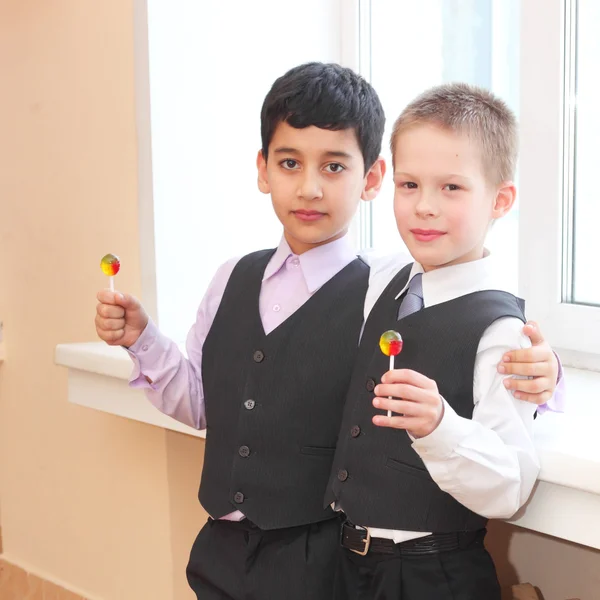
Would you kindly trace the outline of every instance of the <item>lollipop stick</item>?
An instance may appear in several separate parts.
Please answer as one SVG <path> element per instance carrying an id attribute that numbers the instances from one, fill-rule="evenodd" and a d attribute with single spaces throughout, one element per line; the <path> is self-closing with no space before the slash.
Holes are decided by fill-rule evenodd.
<path id="1" fill-rule="evenodd" d="M 389 371 L 394 370 L 394 355 L 390 355 L 389 360 Z M 390 410 L 387 411 L 387 416 L 390 417 L 392 416 L 392 411 Z M 392 399 L 391 395 L 390 397 L 387 397 L 391 400 Z"/>
<path id="2" fill-rule="evenodd" d="M 109 287 L 111 292 L 113 292 L 115 291 L 114 286 L 114 278 L 115 277 L 111 276 L 109 278 Z"/>

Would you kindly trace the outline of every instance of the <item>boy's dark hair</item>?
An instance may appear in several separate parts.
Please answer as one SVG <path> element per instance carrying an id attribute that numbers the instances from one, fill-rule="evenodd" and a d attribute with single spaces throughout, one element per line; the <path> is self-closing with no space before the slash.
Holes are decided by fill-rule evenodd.
<path id="1" fill-rule="evenodd" d="M 293 68 L 275 81 L 264 101 L 261 112 L 261 131 L 263 155 L 266 161 L 268 157 L 268 148 L 277 127 L 282 121 L 297 129 L 313 126 L 334 131 L 353 128 L 356 132 L 357 140 L 363 156 L 366 172 L 375 162 L 380 154 L 385 122 L 385 115 L 379 99 L 374 89 L 367 81 L 350 69 L 334 64 L 311 62 Z"/>

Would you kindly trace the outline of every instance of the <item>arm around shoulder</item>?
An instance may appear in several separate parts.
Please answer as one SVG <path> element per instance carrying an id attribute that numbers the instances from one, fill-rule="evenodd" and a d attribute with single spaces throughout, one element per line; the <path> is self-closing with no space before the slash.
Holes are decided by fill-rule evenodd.
<path id="1" fill-rule="evenodd" d="M 497 372 L 496 366 L 506 351 L 528 345 L 529 341 L 522 333 L 522 322 L 511 317 L 497 320 L 485 333 L 480 342 L 475 363 L 474 394 L 474 409 L 472 419 L 465 419 L 459 416 L 446 404 L 442 422 L 431 435 L 415 441 L 413 447 L 421 457 L 433 478 L 440 487 L 473 511 L 489 518 L 509 518 L 525 503 L 531 492 L 539 471 L 539 462 L 533 440 L 533 417 L 537 406 L 516 399 L 504 385 L 504 376 Z"/>

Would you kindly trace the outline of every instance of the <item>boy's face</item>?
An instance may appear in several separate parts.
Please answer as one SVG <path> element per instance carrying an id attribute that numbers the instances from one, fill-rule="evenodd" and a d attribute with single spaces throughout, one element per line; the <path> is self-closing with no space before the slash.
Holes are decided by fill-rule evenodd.
<path id="1" fill-rule="evenodd" d="M 514 202 L 516 194 L 515 186 L 509 181 L 495 186 L 486 176 L 479 145 L 467 136 L 431 125 L 414 125 L 398 136 L 394 150 L 394 208 L 398 229 L 413 258 L 423 265 L 425 271 L 445 266 L 476 260 L 483 256 L 484 241 L 491 222 L 507 213 Z"/>
<path id="2" fill-rule="evenodd" d="M 284 228 L 284 235 L 293 252 L 299 254 L 342 237 L 347 231 L 360 199 L 371 200 L 378 194 L 385 171 L 385 163 L 380 158 L 365 176 L 364 160 L 353 129 L 330 131 L 311 126 L 303 129 L 296 129 L 284 122 L 278 125 L 269 146 L 268 162 L 259 151 L 257 160 L 259 189 L 264 193 L 270 194 L 275 211 Z"/>

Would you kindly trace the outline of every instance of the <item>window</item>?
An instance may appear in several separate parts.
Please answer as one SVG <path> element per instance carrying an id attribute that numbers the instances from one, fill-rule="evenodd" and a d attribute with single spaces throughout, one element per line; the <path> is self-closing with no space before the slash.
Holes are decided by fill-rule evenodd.
<path id="1" fill-rule="evenodd" d="M 340 62 L 340 0 L 304 0 L 299 4 L 283 4 L 278 0 L 189 2 L 185 0 L 147 0 L 147 14 L 136 14 L 137 29 L 136 60 L 140 146 L 140 207 L 142 254 L 143 300 L 151 306 L 163 332 L 175 340 L 184 341 L 202 297 L 216 269 L 229 258 L 278 244 L 281 228 L 272 210 L 270 200 L 257 190 L 255 161 L 260 144 L 260 107 L 273 81 L 292 66 L 311 60 Z M 144 97 L 149 97 L 149 105 L 144 105 Z"/>
<path id="2" fill-rule="evenodd" d="M 370 21 L 360 42 L 370 47 L 369 60 L 362 72 L 370 78 L 382 101 L 387 119 L 384 141 L 384 155 L 390 169 L 380 195 L 363 218 L 370 224 L 366 228 L 370 235 L 362 242 L 379 250 L 391 251 L 405 249 L 397 231 L 393 213 L 393 183 L 391 175 L 391 155 L 388 144 L 394 122 L 408 102 L 429 87 L 447 82 L 462 81 L 490 89 L 500 95 L 518 113 L 518 80 L 519 4 L 517 0 L 428 0 L 424 2 L 389 0 L 363 0 L 365 13 L 363 18 Z M 487 245 L 494 254 L 501 253 L 504 257 L 504 279 L 516 290 L 518 266 L 518 205 L 506 218 L 498 222 L 488 236 Z"/>
<path id="3" fill-rule="evenodd" d="M 564 300 L 573 303 L 600 306 L 600 279 L 597 275 L 600 250 L 600 237 L 597 229 L 600 222 L 600 203 L 597 190 L 596 175 L 598 170 L 597 145 L 600 138 L 600 112 L 598 108 L 598 94 L 597 72 L 600 55 L 600 41 L 597 34 L 600 29 L 600 3 L 593 0 L 579 0 L 570 2 L 568 21 L 570 42 L 567 57 L 566 120 L 567 131 L 565 149 L 567 185 L 565 203 L 567 233 L 565 244 L 567 248 L 565 257 Z"/>
<path id="4" fill-rule="evenodd" d="M 217 267 L 229 257 L 277 243 L 281 231 L 267 198 L 256 190 L 255 156 L 260 144 L 258 117 L 262 100 L 273 80 L 291 66 L 310 60 L 337 61 L 362 72 L 378 90 L 389 120 L 383 150 L 389 162 L 387 145 L 392 124 L 407 102 L 429 86 L 461 79 L 490 89 L 505 99 L 518 115 L 521 128 L 518 206 L 494 227 L 487 242 L 493 253 L 503 256 L 508 284 L 518 280 L 520 293 L 527 301 L 529 318 L 539 320 L 547 337 L 555 347 L 600 355 L 600 279 L 595 259 L 600 249 L 595 227 L 600 218 L 600 204 L 594 196 L 595 143 L 600 137 L 600 112 L 594 107 L 595 66 L 600 58 L 600 4 L 592 0 L 308 0 L 296 6 L 273 0 L 198 3 L 147 1 L 147 12 L 136 20 L 145 33 L 139 36 L 136 67 L 140 145 L 140 209 L 144 294 L 165 332 L 176 340 L 184 340 L 200 299 Z M 388 176 L 381 194 L 374 203 L 363 203 L 353 231 L 358 246 L 390 251 L 403 248 L 392 214 L 392 179 Z"/>
<path id="5" fill-rule="evenodd" d="M 555 347 L 568 350 L 564 355 L 575 365 L 588 365 L 596 369 L 600 364 L 600 288 L 596 258 L 600 249 L 599 238 L 594 230 L 599 211 L 594 182 L 596 145 L 600 128 L 600 119 L 594 105 L 595 75 L 600 49 L 596 34 L 600 27 L 600 7 L 592 0 L 530 0 L 522 2 L 521 71 L 521 179 L 520 288 L 528 303 L 528 314 L 540 321 L 549 340 Z"/>

